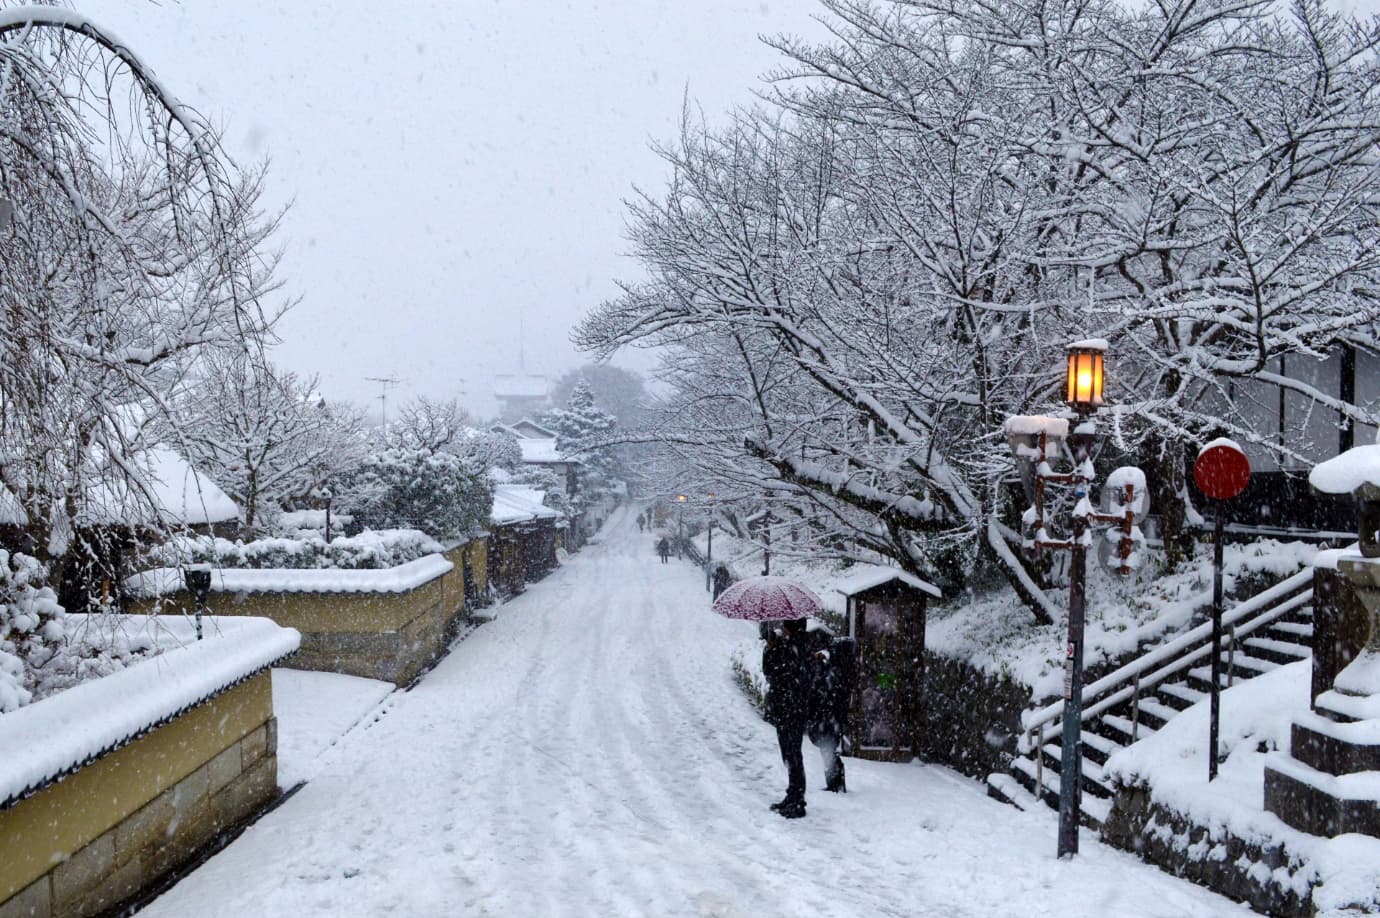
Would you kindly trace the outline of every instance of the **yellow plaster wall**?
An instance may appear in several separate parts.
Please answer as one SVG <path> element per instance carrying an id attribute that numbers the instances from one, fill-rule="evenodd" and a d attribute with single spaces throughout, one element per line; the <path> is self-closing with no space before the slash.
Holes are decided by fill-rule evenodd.
<path id="1" fill-rule="evenodd" d="M 272 717 L 271 674 L 266 670 L 131 743 L 103 757 L 0 813 L 0 903 L 5 901 L 50 870 Z"/>

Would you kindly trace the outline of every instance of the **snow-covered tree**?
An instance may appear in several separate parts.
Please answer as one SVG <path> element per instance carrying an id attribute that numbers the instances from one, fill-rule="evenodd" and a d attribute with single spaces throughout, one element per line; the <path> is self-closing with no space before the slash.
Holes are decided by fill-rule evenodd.
<path id="1" fill-rule="evenodd" d="M 274 256 L 263 248 L 275 222 L 258 211 L 263 171 L 241 173 L 224 154 L 213 129 L 172 97 L 137 55 L 78 12 L 51 7 L 0 8 L 0 196 L 7 218 L 0 230 L 0 312 L 5 318 L 0 343 L 0 484 L 15 499 L 27 525 L 27 548 L 61 581 L 73 556 L 98 557 L 82 508 L 94 492 L 125 495 L 114 515 L 156 527 L 160 522 L 146 464 L 137 460 L 151 425 L 166 413 L 166 395 L 199 355 L 215 349 L 256 350 L 272 324 L 259 303 L 273 288 Z"/>
<path id="2" fill-rule="evenodd" d="M 665 195 L 644 195 L 632 203 L 632 240 L 650 278 L 593 312 L 577 330 L 578 343 L 605 356 L 623 346 L 657 345 L 668 353 L 661 376 L 673 389 L 661 431 L 692 467 L 801 513 L 803 523 L 924 572 L 947 559 L 995 560 L 1042 620 L 1058 612 L 1015 552 L 1001 420 L 1058 403 L 1064 343 L 1086 335 L 1112 339 L 1121 368 L 1112 387 L 1114 446 L 1162 454 L 1160 509 L 1179 503 L 1183 446 L 1220 430 L 1284 455 L 1299 454 L 1288 436 L 1267 441 L 1249 423 L 1238 382 L 1277 385 L 1356 422 L 1377 417 L 1273 371 L 1279 354 L 1319 355 L 1376 320 L 1380 250 L 1375 209 L 1379 33 L 1303 1 L 1281 16 L 1271 4 L 1206 4 L 1181 0 L 1128 9 L 1109 2 L 1021 0 L 1000 4 L 826 1 L 834 37 L 824 45 L 779 41 L 791 61 L 772 106 L 735 113 L 726 129 L 710 130 L 687 119 L 678 145 L 661 150 L 673 172 Z"/>
<path id="3" fill-rule="evenodd" d="M 64 612 L 51 588 L 44 586 L 47 574 L 40 562 L 29 556 L 0 549 L 0 715 L 30 702 L 37 670 L 44 666 L 60 648 L 65 635 Z"/>
<path id="4" fill-rule="evenodd" d="M 459 538 L 480 530 L 487 524 L 493 500 L 493 486 L 485 469 L 475 467 L 457 455 L 442 451 L 432 452 L 395 443 L 377 449 L 365 458 L 343 493 L 343 504 L 353 512 L 357 523 L 370 528 L 408 528 L 420 530 L 438 539 Z"/>
<path id="5" fill-rule="evenodd" d="M 311 501 L 314 493 L 338 481 L 363 459 L 364 444 L 359 413 L 344 405 L 330 405 L 319 395 L 316 378 L 305 379 L 244 355 L 215 358 L 172 399 L 172 414 L 166 439 L 182 448 L 195 466 L 207 472 L 241 508 L 245 528 L 251 531 L 268 523 L 278 510 Z"/>
<path id="6" fill-rule="evenodd" d="M 557 433 L 556 447 L 561 456 L 579 462 L 577 497 L 587 501 L 597 500 L 611 488 L 619 476 L 619 464 L 611 443 L 616 424 L 615 419 L 597 405 L 591 388 L 581 380 L 574 386 L 564 408 L 558 409 L 545 416 L 544 422 Z"/>

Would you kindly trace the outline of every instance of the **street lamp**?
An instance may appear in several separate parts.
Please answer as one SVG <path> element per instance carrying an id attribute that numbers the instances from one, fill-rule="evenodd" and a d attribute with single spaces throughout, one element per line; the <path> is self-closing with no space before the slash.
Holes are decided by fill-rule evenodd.
<path id="1" fill-rule="evenodd" d="M 1091 457 L 1096 435 L 1094 414 L 1103 404 L 1104 355 L 1108 345 L 1104 339 L 1089 339 L 1068 344 L 1066 402 L 1074 415 L 1072 419 L 1043 416 L 1008 418 L 1005 428 L 1032 505 L 1023 518 L 1034 534 L 1026 544 L 1035 549 L 1070 550 L 1069 597 L 1061 750 L 1059 857 L 1077 853 L 1081 803 L 1081 737 L 1087 550 L 1092 541 L 1090 528 L 1095 521 L 1120 524 L 1119 569 L 1125 575 L 1135 567 L 1134 548 L 1142 539 L 1134 521 L 1145 508 L 1144 479 L 1138 470 L 1117 470 L 1112 477 L 1125 492 L 1118 501 L 1121 513 L 1096 513 L 1088 496 L 1094 473 Z M 1074 503 L 1068 539 L 1052 539 L 1046 527 L 1044 492 L 1050 483 L 1071 485 Z M 1049 464 L 1066 440 L 1074 463 L 1071 474 L 1055 474 Z M 1033 750 L 1038 762 L 1043 753 L 1043 735 L 1036 737 Z"/>
<path id="2" fill-rule="evenodd" d="M 194 596 L 195 621 L 197 640 L 202 640 L 202 614 L 206 599 L 210 590 L 212 573 L 209 565 L 197 564 L 188 567 L 184 572 L 184 582 L 187 589 Z"/>
<path id="3" fill-rule="evenodd" d="M 716 496 L 712 491 L 707 494 L 708 501 L 706 511 L 707 519 L 706 523 L 707 543 L 705 566 L 707 590 L 712 592 L 712 579 L 713 575 L 712 556 L 713 508 L 713 503 Z"/>
<path id="4" fill-rule="evenodd" d="M 677 494 L 675 499 L 678 505 L 678 526 L 677 557 L 682 559 L 683 555 L 684 536 L 683 527 L 683 511 L 685 503 L 688 499 L 685 494 Z"/>

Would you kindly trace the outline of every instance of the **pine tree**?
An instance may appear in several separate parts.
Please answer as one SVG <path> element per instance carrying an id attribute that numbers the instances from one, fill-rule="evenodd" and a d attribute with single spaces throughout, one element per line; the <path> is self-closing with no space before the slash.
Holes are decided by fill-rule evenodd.
<path id="1" fill-rule="evenodd" d="M 561 455 L 581 464 L 579 475 L 579 492 L 585 502 L 593 502 L 609 490 L 620 477 L 617 459 L 609 443 L 616 426 L 616 419 L 599 408 L 588 385 L 582 380 L 573 389 L 565 408 L 554 411 L 547 419 L 547 425 L 557 432 L 557 448 Z"/>

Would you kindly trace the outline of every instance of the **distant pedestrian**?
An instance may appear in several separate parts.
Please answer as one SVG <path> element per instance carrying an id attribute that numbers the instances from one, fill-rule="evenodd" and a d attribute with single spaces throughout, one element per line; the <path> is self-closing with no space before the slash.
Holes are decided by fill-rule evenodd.
<path id="1" fill-rule="evenodd" d="M 806 643 L 804 618 L 784 622 L 780 629 L 766 628 L 766 645 L 763 652 L 762 669 L 768 683 L 766 719 L 776 728 L 780 752 L 788 773 L 788 783 L 785 798 L 770 807 L 784 818 L 800 818 L 806 815 L 805 784 L 802 744 L 809 718 L 810 690 L 810 650 Z"/>
<path id="2" fill-rule="evenodd" d="M 644 531 L 646 523 L 645 517 L 642 512 L 637 515 L 637 524 L 640 532 Z"/>
<path id="3" fill-rule="evenodd" d="M 808 645 L 813 649 L 811 672 L 811 720 L 806 733 L 820 751 L 826 778 L 826 790 L 841 793 L 846 791 L 844 762 L 840 754 L 842 741 L 847 732 L 855 673 L 856 643 L 851 637 L 834 637 L 827 629 L 822 628 L 809 633 Z"/>
<path id="4" fill-rule="evenodd" d="M 716 600 L 731 583 L 731 575 L 725 564 L 719 564 L 715 566 L 712 578 L 712 596 Z"/>
<path id="5" fill-rule="evenodd" d="M 666 537 L 662 537 L 656 544 L 656 550 L 663 564 L 667 564 L 670 552 L 669 542 Z"/>

